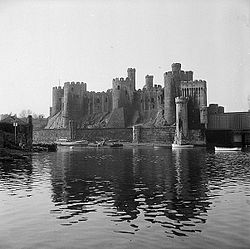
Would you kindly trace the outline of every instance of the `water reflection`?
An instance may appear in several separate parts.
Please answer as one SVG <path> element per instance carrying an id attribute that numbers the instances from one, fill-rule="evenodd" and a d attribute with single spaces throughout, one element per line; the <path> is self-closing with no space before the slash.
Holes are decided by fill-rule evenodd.
<path id="1" fill-rule="evenodd" d="M 227 247 L 235 248 L 240 246 L 248 248 L 249 242 L 249 227 L 250 217 L 249 213 L 250 197 L 250 152 L 222 153 L 207 153 L 205 149 L 179 150 L 144 148 L 137 148 L 98 148 L 67 149 L 52 153 L 34 154 L 29 162 L 18 161 L 14 163 L 0 163 L 1 232 L 0 240 L 6 249 L 12 240 L 15 249 L 19 243 L 21 248 L 37 248 L 41 245 L 47 248 L 82 248 L 83 242 L 89 248 L 103 247 L 104 242 L 107 246 L 113 243 L 113 248 L 124 248 L 123 244 L 135 241 L 130 248 L 155 248 L 168 242 L 173 244 L 181 242 L 182 248 L 205 247 Z M 189 238 L 179 240 L 178 236 L 184 236 Z M 94 241 L 98 235 L 98 246 Z M 169 240 L 166 236 L 175 238 Z M 66 233 L 68 237 L 64 239 Z"/>
<path id="2" fill-rule="evenodd" d="M 19 194 L 19 198 L 30 195 L 25 192 L 30 192 L 32 189 L 33 180 L 32 175 L 33 171 L 32 162 L 31 160 L 17 160 L 13 162 L 1 162 L 0 165 L 0 191 L 6 192 L 10 195 L 15 195 Z"/>
<path id="3" fill-rule="evenodd" d="M 136 222 L 142 219 L 152 224 L 156 223 L 164 227 L 166 233 L 182 236 L 190 232 L 200 231 L 195 228 L 195 224 L 206 222 L 206 215 L 211 203 L 207 195 L 208 190 L 207 186 L 208 182 L 204 166 L 205 162 L 204 150 L 180 150 L 172 151 L 168 149 L 156 150 L 142 148 L 135 148 L 131 149 L 86 149 L 79 151 L 62 151 L 57 153 L 55 162 L 51 170 L 51 177 L 53 193 L 52 198 L 56 208 L 50 211 L 57 219 L 63 219 L 62 224 L 67 225 L 88 220 L 88 213 L 96 212 L 98 206 L 103 207 L 105 215 L 113 222 L 132 221 L 131 225 L 135 232 L 139 230 Z"/>
<path id="4" fill-rule="evenodd" d="M 8 221 L 10 216 L 19 221 L 20 228 L 28 218 L 27 207 L 36 209 L 30 219 L 37 219 L 40 226 L 42 220 L 48 213 L 53 225 L 58 224 L 77 228 L 76 222 L 82 224 L 81 228 L 88 227 L 94 231 L 102 225 L 109 235 L 116 233 L 140 236 L 141 240 L 149 242 L 153 238 L 151 234 L 157 231 L 157 235 L 165 237 L 188 236 L 192 234 L 199 234 L 206 227 L 209 211 L 216 206 L 217 217 L 210 227 L 217 233 L 220 238 L 224 236 L 225 230 L 230 234 L 232 225 L 239 232 L 250 220 L 247 210 L 249 209 L 250 183 L 249 153 L 207 153 L 205 149 L 179 150 L 139 148 L 124 148 L 120 149 L 98 148 L 66 149 L 53 153 L 35 154 L 29 162 L 18 161 L 14 163 L 0 163 L 0 189 L 1 199 L 6 205 L 1 218 L 11 227 L 15 224 Z M 241 240 L 246 238 L 243 230 L 242 235 L 238 232 L 238 236 Z M 8 209 L 12 204 L 18 206 L 14 211 Z M 227 216 L 224 211 L 230 201 L 230 210 L 227 210 Z M 45 216 L 39 216 L 39 210 L 44 210 Z M 226 219 L 230 224 L 221 226 Z M 41 228 L 47 231 L 47 223 Z M 242 200 L 235 200 L 238 196 Z M 239 204 L 243 199 L 245 203 Z M 47 198 L 45 202 L 42 198 Z"/>

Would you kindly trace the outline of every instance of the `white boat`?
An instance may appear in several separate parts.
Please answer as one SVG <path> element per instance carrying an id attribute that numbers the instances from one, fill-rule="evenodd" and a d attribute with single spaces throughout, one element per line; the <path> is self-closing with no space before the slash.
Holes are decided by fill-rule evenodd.
<path id="1" fill-rule="evenodd" d="M 163 148 L 171 148 L 171 145 L 169 144 L 154 144 L 154 146 L 153 144 L 154 148 L 158 149 Z"/>
<path id="2" fill-rule="evenodd" d="M 215 151 L 219 152 L 217 151 L 226 152 L 237 151 L 241 151 L 241 148 L 239 147 L 215 147 Z"/>
<path id="3" fill-rule="evenodd" d="M 55 143 L 59 146 L 86 146 L 88 145 L 88 141 L 87 140 L 83 140 L 73 141 L 65 139 L 58 139 Z"/>
<path id="4" fill-rule="evenodd" d="M 191 144 L 177 144 L 173 143 L 172 146 L 172 148 L 180 149 L 185 148 L 192 148 L 195 146 Z"/>
<path id="5" fill-rule="evenodd" d="M 90 143 L 89 142 L 88 147 L 100 147 L 103 145 L 101 143 L 97 142 L 95 143 Z"/>

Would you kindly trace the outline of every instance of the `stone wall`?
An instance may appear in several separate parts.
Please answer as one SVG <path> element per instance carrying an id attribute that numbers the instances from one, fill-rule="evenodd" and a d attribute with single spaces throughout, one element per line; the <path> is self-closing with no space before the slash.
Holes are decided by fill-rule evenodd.
<path id="1" fill-rule="evenodd" d="M 104 129 L 94 128 L 92 129 L 79 129 L 75 130 L 75 134 L 74 136 L 76 140 L 101 141 L 104 138 L 108 140 L 118 140 L 123 141 L 132 142 L 132 128 L 108 128 Z M 68 129 L 45 129 L 47 130 L 34 131 L 33 134 L 33 143 L 51 143 L 55 142 L 58 138 L 65 138 L 70 139 L 70 130 Z"/>
<path id="2" fill-rule="evenodd" d="M 55 142 L 58 138 L 70 138 L 70 131 L 67 129 L 43 129 L 45 130 L 33 131 L 33 142 L 34 144 L 39 143 L 51 143 Z"/>
<path id="3" fill-rule="evenodd" d="M 163 143 L 172 144 L 174 137 L 175 131 L 175 127 L 167 127 L 165 128 L 140 128 L 139 142 L 144 143 Z"/>
<path id="4" fill-rule="evenodd" d="M 77 129 L 76 132 L 76 140 L 81 140 L 96 141 L 100 141 L 104 139 L 109 140 L 117 140 L 129 142 L 132 142 L 132 128 L 110 128 L 100 129 L 96 128 L 98 129 Z"/>
<path id="5" fill-rule="evenodd" d="M 92 129 L 77 129 L 75 132 L 75 139 L 78 140 L 84 139 L 90 141 L 99 141 L 104 138 L 108 140 L 117 140 L 129 142 L 133 141 L 133 128 L 106 128 L 102 129 L 98 128 L 94 128 Z M 141 126 L 140 130 L 139 141 L 137 142 L 144 143 L 166 143 L 171 144 L 173 140 L 175 129 L 174 127 L 158 128 L 142 128 Z M 70 129 L 45 129 L 47 130 L 33 131 L 33 143 L 51 143 L 55 142 L 59 138 L 70 138 Z"/>

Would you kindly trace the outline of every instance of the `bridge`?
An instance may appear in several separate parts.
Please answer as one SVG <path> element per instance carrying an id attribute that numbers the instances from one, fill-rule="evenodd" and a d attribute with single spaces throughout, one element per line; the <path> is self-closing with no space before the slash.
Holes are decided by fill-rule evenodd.
<path id="1" fill-rule="evenodd" d="M 228 113 L 222 113 L 212 114 L 208 115 L 208 124 L 206 134 L 208 144 L 216 145 L 233 146 L 250 146 L 250 112 L 230 112 Z"/>

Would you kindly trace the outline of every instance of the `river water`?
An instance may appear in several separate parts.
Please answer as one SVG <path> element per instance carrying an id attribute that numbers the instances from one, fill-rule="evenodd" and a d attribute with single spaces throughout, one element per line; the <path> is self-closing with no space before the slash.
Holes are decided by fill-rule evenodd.
<path id="1" fill-rule="evenodd" d="M 126 147 L 122 148 L 78 148 L 74 149 L 64 148 L 54 153 L 33 154 L 29 162 L 0 163 L 0 248 L 26 248 L 89 248 L 198 248 L 250 248 L 250 152 L 241 152 L 221 153 L 207 152 L 205 148 L 174 150 L 164 148 L 156 149 L 149 147 Z"/>

